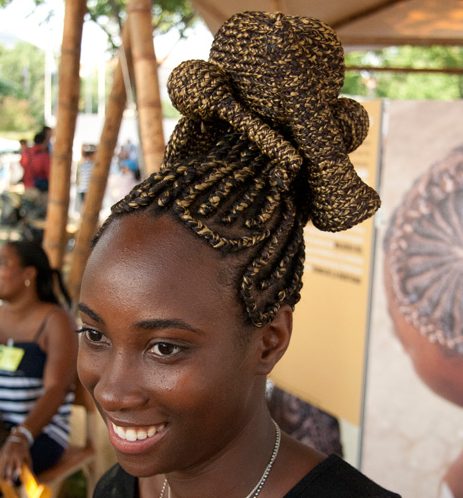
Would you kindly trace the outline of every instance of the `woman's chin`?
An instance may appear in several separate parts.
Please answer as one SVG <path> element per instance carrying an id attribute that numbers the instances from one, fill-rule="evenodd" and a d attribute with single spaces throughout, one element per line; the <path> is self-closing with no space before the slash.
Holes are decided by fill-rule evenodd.
<path id="1" fill-rule="evenodd" d="M 146 459 L 142 459 L 135 457 L 131 455 L 119 455 L 118 453 L 117 458 L 118 462 L 123 469 L 129 474 L 134 477 L 139 478 L 144 478 L 151 477 L 157 475 L 165 473 L 160 467 L 153 462 Z"/>

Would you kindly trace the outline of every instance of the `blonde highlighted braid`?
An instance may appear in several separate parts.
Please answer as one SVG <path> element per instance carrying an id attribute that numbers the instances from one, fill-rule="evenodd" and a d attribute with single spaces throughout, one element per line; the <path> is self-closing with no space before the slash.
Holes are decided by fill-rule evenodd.
<path id="1" fill-rule="evenodd" d="M 303 227 L 309 219 L 321 230 L 334 231 L 346 229 L 372 215 L 380 203 L 377 193 L 359 179 L 347 155 L 362 142 L 368 130 L 368 115 L 356 101 L 337 97 L 342 85 L 344 72 L 342 48 L 333 30 L 321 22 L 313 19 L 286 16 L 280 13 L 244 12 L 235 15 L 220 28 L 212 45 L 209 61 L 188 61 L 177 67 L 170 76 L 168 87 L 172 102 L 183 115 L 169 141 L 161 171 L 149 177 L 113 207 L 111 216 L 101 230 L 116 217 L 143 209 L 159 212 L 168 211 L 214 248 L 225 253 L 242 252 L 246 261 L 239 277 L 240 293 L 248 317 L 256 327 L 270 322 L 283 303 L 294 306 L 300 297 L 304 259 Z"/>

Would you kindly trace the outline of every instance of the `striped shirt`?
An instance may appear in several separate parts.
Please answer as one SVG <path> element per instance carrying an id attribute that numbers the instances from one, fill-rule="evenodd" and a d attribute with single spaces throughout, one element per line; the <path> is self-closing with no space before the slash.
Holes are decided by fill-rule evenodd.
<path id="1" fill-rule="evenodd" d="M 46 360 L 46 354 L 36 342 L 17 342 L 14 346 L 26 350 L 16 372 L 11 372 L 0 370 L 0 413 L 4 423 L 10 426 L 22 424 L 37 401 L 44 393 L 43 377 Z M 75 393 L 69 392 L 66 396 L 62 404 L 50 421 L 42 430 L 47 435 L 62 447 L 67 447 L 69 434 L 69 418 Z"/>

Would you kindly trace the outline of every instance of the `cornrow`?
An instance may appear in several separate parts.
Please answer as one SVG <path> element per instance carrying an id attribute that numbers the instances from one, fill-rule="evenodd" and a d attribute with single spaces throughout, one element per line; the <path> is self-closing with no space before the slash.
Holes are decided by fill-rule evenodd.
<path id="1" fill-rule="evenodd" d="M 384 246 L 388 272 L 390 279 L 386 289 L 390 307 L 403 317 L 409 328 L 422 335 L 431 342 L 462 355 L 463 351 L 463 273 L 461 265 L 461 254 L 463 243 L 463 227 L 461 215 L 463 207 L 463 147 L 461 146 L 452 151 L 448 156 L 438 163 L 432 165 L 430 169 L 421 176 L 404 196 L 391 219 L 384 241 Z M 396 327 L 405 327 L 399 321 L 395 320 Z"/>
<path id="2" fill-rule="evenodd" d="M 322 230 L 336 231 L 348 228 L 370 216 L 379 206 L 378 194 L 359 179 L 347 155 L 363 141 L 368 128 L 368 115 L 356 101 L 338 98 L 343 79 L 343 52 L 335 33 L 321 21 L 260 12 L 238 13 L 224 24 L 215 37 L 208 61 L 187 61 L 176 68 L 169 78 L 168 89 L 173 103 L 183 115 L 168 143 L 161 171 L 152 175 L 112 208 L 112 214 L 97 234 L 96 241 L 113 219 L 142 210 L 155 213 L 169 212 L 204 241 L 224 254 L 238 253 L 243 255 L 243 266 L 238 269 L 238 290 L 248 319 L 256 326 L 262 326 L 272 320 L 282 304 L 296 305 L 300 297 L 305 251 L 303 229 L 309 219 Z"/>

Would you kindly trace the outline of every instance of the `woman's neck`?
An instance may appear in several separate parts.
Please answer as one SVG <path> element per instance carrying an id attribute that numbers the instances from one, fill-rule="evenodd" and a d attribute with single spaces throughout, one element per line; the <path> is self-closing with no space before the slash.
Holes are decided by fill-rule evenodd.
<path id="1" fill-rule="evenodd" d="M 29 292 L 25 292 L 18 296 L 8 301 L 4 301 L 3 305 L 7 311 L 13 314 L 22 314 L 26 312 L 28 313 L 39 304 L 41 303 L 36 293 L 32 290 Z"/>
<path id="2" fill-rule="evenodd" d="M 275 446 L 276 433 L 274 424 L 264 404 L 259 415 L 254 416 L 236 437 L 218 454 L 207 461 L 184 470 L 170 473 L 166 476 L 170 490 L 170 498 L 174 498 L 178 496 L 205 497 L 222 496 L 242 498 L 248 495 L 260 480 L 269 462 Z M 140 479 L 141 498 L 150 497 L 158 498 L 164 480 L 156 476 Z M 163 498 L 168 498 L 167 489 Z"/>

